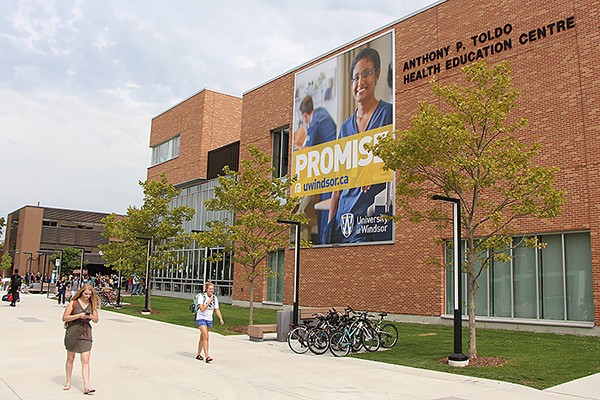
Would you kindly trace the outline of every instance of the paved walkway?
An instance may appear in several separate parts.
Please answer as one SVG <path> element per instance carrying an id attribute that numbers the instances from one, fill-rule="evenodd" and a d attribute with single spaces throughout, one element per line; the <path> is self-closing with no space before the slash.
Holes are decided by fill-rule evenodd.
<path id="1" fill-rule="evenodd" d="M 250 400 L 331 399 L 492 400 L 548 399 L 565 400 L 600 399 L 600 374 L 541 391 L 514 384 L 348 358 L 336 358 L 332 356 L 296 355 L 287 348 L 287 344 L 270 340 L 260 343 L 250 342 L 245 335 L 227 337 L 211 333 L 211 352 L 215 360 L 211 365 L 194 360 L 198 335 L 195 329 L 182 327 L 118 314 L 101 310 L 99 323 L 94 326 L 94 345 L 91 361 L 91 385 L 98 390 L 94 395 L 97 399 L 170 399 Z M 0 338 L 2 345 L 0 360 L 0 400 L 82 398 L 81 363 L 76 358 L 72 390 L 63 392 L 65 351 L 63 345 L 64 328 L 61 319 L 63 309 L 43 295 L 25 295 L 15 309 L 4 302 L 0 304 Z"/>

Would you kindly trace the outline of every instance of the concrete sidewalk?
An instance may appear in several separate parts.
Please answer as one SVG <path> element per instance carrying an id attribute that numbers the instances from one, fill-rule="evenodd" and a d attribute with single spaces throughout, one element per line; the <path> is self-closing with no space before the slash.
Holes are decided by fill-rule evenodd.
<path id="1" fill-rule="evenodd" d="M 211 354 L 215 360 L 211 365 L 195 360 L 198 332 L 193 329 L 113 313 L 101 309 L 99 323 L 94 325 L 94 344 L 91 361 L 91 386 L 98 389 L 94 396 L 99 399 L 208 399 L 280 400 L 285 399 L 329 399 L 494 400 L 507 399 L 516 400 L 561 399 L 565 400 L 600 399 L 600 374 L 541 391 L 514 384 L 348 358 L 336 358 L 330 355 L 294 354 L 287 348 L 287 344 L 274 341 L 250 342 L 246 335 L 232 336 L 211 335 Z M 66 351 L 63 345 L 64 328 L 60 318 L 64 310 L 43 295 L 24 295 L 16 308 L 9 307 L 7 302 L 0 303 L 0 336 L 2 343 L 0 370 L 0 400 L 82 398 L 81 362 L 76 358 L 71 391 L 62 391 Z"/>

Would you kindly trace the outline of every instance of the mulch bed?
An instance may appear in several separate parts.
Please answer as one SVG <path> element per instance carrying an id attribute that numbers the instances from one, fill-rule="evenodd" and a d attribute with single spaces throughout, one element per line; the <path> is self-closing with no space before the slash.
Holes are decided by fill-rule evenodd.
<path id="1" fill-rule="evenodd" d="M 236 327 L 231 327 L 227 329 L 230 331 L 232 331 L 241 334 L 247 334 L 248 329 L 247 326 L 234 326 Z"/>

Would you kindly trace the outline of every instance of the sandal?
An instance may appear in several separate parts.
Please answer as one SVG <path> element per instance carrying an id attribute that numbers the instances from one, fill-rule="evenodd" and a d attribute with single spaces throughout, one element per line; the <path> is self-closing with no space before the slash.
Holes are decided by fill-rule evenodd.
<path id="1" fill-rule="evenodd" d="M 214 359 L 210 357 L 206 357 L 206 358 L 205 362 L 208 363 L 212 362 L 213 360 Z"/>
<path id="2" fill-rule="evenodd" d="M 63 386 L 63 390 L 66 391 L 70 390 L 71 387 L 70 384 L 66 384 Z"/>
<path id="3" fill-rule="evenodd" d="M 201 361 L 203 360 L 202 354 L 201 356 L 200 354 L 196 356 L 197 361 L 198 360 L 202 360 Z"/>
<path id="4" fill-rule="evenodd" d="M 84 389 L 83 394 L 86 395 L 92 394 L 97 390 L 93 389 Z"/>

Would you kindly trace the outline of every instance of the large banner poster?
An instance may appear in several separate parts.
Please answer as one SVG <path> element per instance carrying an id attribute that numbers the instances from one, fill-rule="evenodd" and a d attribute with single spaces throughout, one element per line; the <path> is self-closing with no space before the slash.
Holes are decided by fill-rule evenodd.
<path id="1" fill-rule="evenodd" d="M 394 121 L 394 36 L 392 31 L 297 73 L 295 77 L 294 110 L 292 136 L 292 174 L 298 176 L 298 181 L 291 189 L 294 196 L 302 197 L 300 208 L 305 212 L 310 221 L 308 229 L 303 231 L 304 238 L 312 241 L 313 245 L 368 244 L 394 241 L 393 222 L 383 216 L 394 214 L 394 171 L 384 171 L 382 160 L 372 155 L 364 146 L 378 141 L 381 136 L 392 133 Z"/>

